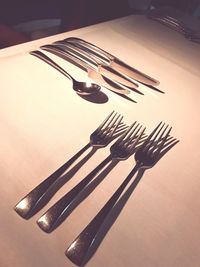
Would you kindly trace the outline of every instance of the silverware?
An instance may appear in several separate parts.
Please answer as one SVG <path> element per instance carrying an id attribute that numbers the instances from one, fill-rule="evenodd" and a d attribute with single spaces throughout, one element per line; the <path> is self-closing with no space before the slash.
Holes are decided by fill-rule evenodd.
<path id="1" fill-rule="evenodd" d="M 98 84 L 87 82 L 81 82 L 74 79 L 72 75 L 71 75 L 54 61 L 46 55 L 40 51 L 38 51 L 34 50 L 36 51 L 31 51 L 30 54 L 35 56 L 42 60 L 56 69 L 72 81 L 72 87 L 77 94 L 82 95 L 90 95 L 98 92 L 101 88 Z"/>
<path id="2" fill-rule="evenodd" d="M 68 51 L 69 50 L 81 59 L 88 61 L 88 63 L 92 61 L 95 63 L 97 69 L 100 73 L 105 75 L 111 79 L 124 85 L 127 86 L 135 88 L 139 87 L 138 86 L 138 84 L 133 81 L 132 81 L 122 74 L 116 70 L 111 67 L 107 64 L 101 60 L 96 56 L 85 49 L 84 50 L 78 47 L 76 44 L 64 41 L 60 40 L 62 41 L 57 41 L 52 44 L 62 48 Z"/>
<path id="3" fill-rule="evenodd" d="M 172 22 L 173 22 L 177 25 L 184 29 L 185 30 L 189 33 L 192 33 L 193 31 L 194 30 L 189 27 L 179 19 L 171 16 L 170 15 L 166 15 L 166 18 Z"/>
<path id="4" fill-rule="evenodd" d="M 155 20 L 163 24 L 176 31 L 178 31 L 178 32 L 183 34 L 186 35 L 190 33 L 186 27 L 182 26 L 184 25 L 179 24 L 176 22 L 172 20 L 167 17 L 161 17 L 163 18 L 158 17 L 154 17 L 153 20 Z"/>
<path id="5" fill-rule="evenodd" d="M 73 188 L 67 193 L 40 217 L 37 222 L 40 228 L 44 231 L 48 233 L 55 229 L 58 224 L 65 218 L 65 214 L 78 195 L 92 180 L 98 173 L 100 171 L 111 161 L 117 161 L 126 160 L 133 152 L 133 148 L 138 144 L 142 137 L 145 129 L 141 130 L 142 126 L 135 122 L 132 126 L 130 126 L 124 134 L 111 146 L 110 151 L 110 155 L 107 157 L 93 170 Z"/>
<path id="6" fill-rule="evenodd" d="M 184 22 L 177 18 L 173 17 L 169 15 L 159 14 L 150 14 L 149 17 L 154 20 L 158 21 L 174 30 L 175 30 L 183 34 L 186 38 L 191 39 L 194 37 L 198 36 L 198 32 L 191 28 L 187 26 Z"/>
<path id="7" fill-rule="evenodd" d="M 174 18 L 169 16 L 165 16 L 167 17 L 159 18 L 160 17 L 152 18 L 157 21 L 158 21 L 163 24 L 176 31 L 184 35 L 185 38 L 191 41 L 195 41 L 193 42 L 200 40 L 200 37 L 199 32 L 193 30 L 183 23 L 177 19 Z"/>
<path id="8" fill-rule="evenodd" d="M 178 24 L 175 22 L 165 17 L 163 18 L 162 18 L 157 17 L 153 19 L 156 20 L 167 26 L 168 26 L 173 29 L 178 31 L 184 34 L 187 34 L 187 31 L 182 25 Z"/>
<path id="9" fill-rule="evenodd" d="M 169 15 L 166 15 L 166 18 L 172 22 L 176 24 L 185 31 L 186 38 L 187 37 L 194 37 L 199 35 L 199 32 L 198 31 L 193 29 L 185 24 L 184 22 L 177 18 L 173 17 Z"/>
<path id="10" fill-rule="evenodd" d="M 99 84 L 104 87 L 112 91 L 116 92 L 120 94 L 129 94 L 130 92 L 127 88 L 116 82 L 111 80 L 111 79 L 104 74 L 99 73 L 97 69 L 96 68 L 96 63 L 91 60 L 89 61 L 83 57 L 80 60 L 80 57 L 72 52 L 71 50 L 66 51 L 61 47 L 53 45 L 45 45 L 40 47 L 42 48 L 40 49 L 53 53 L 58 56 L 60 56 L 67 60 L 86 71 L 87 71 L 88 75 L 88 77 L 92 79 Z"/>
<path id="11" fill-rule="evenodd" d="M 169 136 L 171 129 L 172 128 L 168 129 L 168 127 L 161 123 L 160 123 L 149 136 L 137 151 L 136 150 L 135 157 L 136 165 L 123 182 L 104 206 L 93 219 L 79 235 L 72 243 L 66 251 L 65 253 L 68 258 L 75 264 L 81 267 L 86 258 L 87 254 L 93 243 L 99 231 L 108 215 L 118 200 L 124 190 L 128 184 L 135 173 L 141 168 L 146 169 L 150 168 L 154 166 L 158 160 L 160 154 Z M 177 141 L 174 137 L 171 141 L 173 146 Z"/>
<path id="12" fill-rule="evenodd" d="M 98 149 L 107 146 L 112 140 L 118 136 L 123 133 L 126 128 L 125 124 L 122 121 L 123 117 L 115 112 L 113 111 L 100 125 L 90 136 L 90 140 L 88 144 L 87 144 L 70 159 L 62 166 L 37 186 L 23 198 L 19 202 L 14 208 L 17 213 L 23 218 L 27 219 L 34 215 L 41 207 L 41 203 L 45 200 L 46 196 L 51 188 L 55 186 L 60 177 L 79 157 L 87 150 L 91 147 Z"/>
<path id="13" fill-rule="evenodd" d="M 77 45 L 78 46 L 83 49 L 85 48 L 86 49 L 98 57 L 103 63 L 108 65 L 119 72 L 124 75 L 128 78 L 135 80 L 144 84 L 154 86 L 159 84 L 159 81 L 149 76 L 130 66 L 118 58 L 102 49 L 97 46 L 86 41 L 82 39 L 74 37 L 70 37 L 63 40 L 67 42 L 68 43 L 70 42 Z"/>

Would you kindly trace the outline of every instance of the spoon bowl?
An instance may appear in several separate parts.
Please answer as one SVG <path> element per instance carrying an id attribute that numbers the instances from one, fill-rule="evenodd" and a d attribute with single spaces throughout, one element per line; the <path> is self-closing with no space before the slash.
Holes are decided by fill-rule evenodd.
<path id="1" fill-rule="evenodd" d="M 98 69 L 97 62 L 90 65 L 90 63 L 81 58 L 78 57 L 81 56 L 77 54 L 76 51 L 68 50 L 65 49 L 59 45 L 55 44 L 52 44 L 48 45 L 44 45 L 40 47 L 42 49 L 49 52 L 54 54 L 68 61 L 76 66 L 77 66 L 87 72 L 88 77 L 95 82 L 103 87 L 104 87 L 116 93 L 119 93 L 120 95 L 129 94 L 130 92 L 126 87 L 126 85 L 124 85 L 112 79 L 105 74 L 100 73 Z M 133 87 L 131 89 L 136 90 Z"/>
<path id="2" fill-rule="evenodd" d="M 94 94 L 95 93 L 97 92 L 102 88 L 97 84 L 89 82 L 80 82 L 76 80 L 73 79 L 72 82 L 73 80 L 73 88 L 76 92 L 77 94 L 81 95 L 85 95 L 85 96 Z"/>
<path id="3" fill-rule="evenodd" d="M 84 82 L 78 81 L 73 77 L 65 70 L 54 61 L 45 54 L 42 52 L 38 50 L 34 50 L 36 51 L 31 51 L 30 54 L 35 56 L 39 58 L 56 69 L 72 81 L 72 87 L 73 89 L 78 95 L 85 96 L 91 95 L 98 92 L 101 88 L 98 84 L 93 83 L 89 82 Z"/>

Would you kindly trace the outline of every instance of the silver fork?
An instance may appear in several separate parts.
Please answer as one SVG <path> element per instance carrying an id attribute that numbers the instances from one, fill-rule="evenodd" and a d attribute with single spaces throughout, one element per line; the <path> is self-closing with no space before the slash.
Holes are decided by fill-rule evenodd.
<path id="1" fill-rule="evenodd" d="M 122 122 L 123 116 L 113 111 L 100 125 L 90 136 L 90 140 L 88 144 L 87 144 L 71 158 L 63 165 L 47 178 L 38 185 L 30 192 L 23 198 L 22 198 L 14 208 L 17 213 L 23 218 L 27 219 L 34 215 L 37 211 L 43 207 L 46 202 L 47 196 L 50 190 L 55 186 L 59 179 L 62 174 L 82 155 L 85 151 L 91 147 L 95 149 L 102 148 L 106 146 L 115 138 L 121 134 L 127 129 L 126 125 Z"/>
<path id="2" fill-rule="evenodd" d="M 159 159 L 165 146 L 166 142 L 172 146 L 179 142 L 174 138 L 169 139 L 170 128 L 161 122 L 153 131 L 135 153 L 135 160 L 136 162 L 135 166 L 123 182 L 104 206 L 93 219 L 79 235 L 72 243 L 66 251 L 65 253 L 68 258 L 74 263 L 80 267 L 85 261 L 88 252 L 106 218 L 111 210 L 117 202 L 122 193 L 130 181 L 133 176 L 138 170 L 142 168 L 147 169 L 153 167 Z"/>
<path id="3" fill-rule="evenodd" d="M 68 192 L 40 217 L 37 222 L 40 228 L 46 232 L 50 232 L 56 228 L 65 218 L 65 213 L 69 210 L 71 205 L 77 197 L 78 194 L 83 191 L 86 187 L 98 173 L 100 171 L 111 161 L 117 162 L 122 160 L 126 160 L 133 152 L 133 150 L 141 140 L 143 138 L 144 130 L 140 124 L 135 122 L 132 126 L 130 126 L 124 134 L 111 146 L 110 151 L 110 155 L 107 157 L 93 170 L 73 188 Z"/>

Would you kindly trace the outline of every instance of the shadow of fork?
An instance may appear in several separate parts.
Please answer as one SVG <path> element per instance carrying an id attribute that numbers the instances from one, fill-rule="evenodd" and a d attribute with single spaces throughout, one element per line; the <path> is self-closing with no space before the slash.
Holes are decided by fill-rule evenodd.
<path id="1" fill-rule="evenodd" d="M 63 222 L 72 212 L 78 205 L 88 197 L 103 180 L 112 170 L 114 168 L 118 165 L 119 161 L 118 160 L 114 160 L 106 167 L 105 168 L 101 173 L 97 175 L 95 179 L 81 192 L 70 206 L 70 208 L 65 211 L 67 212 L 63 213 L 63 215 L 62 220 L 59 221 L 52 230 L 52 231 L 56 229 L 59 225 L 63 223 Z M 165 146 L 170 146 L 171 142 L 171 137 L 169 137 L 167 142 L 166 142 Z M 160 155 L 160 159 L 162 156 L 163 155 Z M 133 153 L 131 154 L 134 154 L 134 150 Z M 169 147 L 168 148 L 169 150 Z M 137 181 L 137 178 L 136 179 Z"/>
<path id="2" fill-rule="evenodd" d="M 144 129 L 140 134 L 137 132 L 141 131 L 141 126 L 135 122 L 133 125 L 128 128 L 127 132 L 112 145 L 110 149 L 110 154 L 95 168 L 74 187 L 69 191 L 52 206 L 37 220 L 38 226 L 44 231 L 48 233 L 52 232 L 56 228 L 61 224 L 77 205 L 77 201 L 75 207 L 74 205 L 75 201 L 79 200 L 80 200 L 79 195 L 83 196 L 83 192 L 85 192 L 83 199 L 81 197 L 81 201 L 87 197 L 96 187 L 118 162 L 127 159 L 137 148 L 143 139 Z M 96 178 L 99 172 L 103 174 L 97 177 L 101 178 L 99 179 Z M 94 179 L 95 179 L 96 183 L 93 183 Z M 105 169 L 106 165 L 109 167 Z M 85 190 L 89 188 L 91 190 Z M 80 201 L 78 201 L 79 205 Z"/>
<path id="3" fill-rule="evenodd" d="M 95 189 L 104 179 L 112 170 L 112 169 L 116 167 L 120 161 L 116 159 L 112 161 L 97 175 L 96 176 L 82 191 L 78 194 L 74 200 L 70 205 L 62 214 L 62 216 L 60 220 L 58 221 L 57 222 L 51 230 L 52 231 L 54 231 L 57 227 L 63 223 L 68 216 L 72 213 L 74 209 L 90 195 Z M 131 153 L 134 154 L 135 150 Z"/>
<path id="4" fill-rule="evenodd" d="M 63 223 L 70 214 L 74 211 L 76 207 L 88 197 L 95 189 L 104 179 L 119 162 L 120 161 L 112 161 L 101 173 L 97 175 L 95 179 L 88 185 L 87 186 L 83 191 L 79 193 L 75 199 L 65 211 L 63 212 L 61 217 L 60 218 L 53 227 L 52 227 L 50 232 L 54 231 L 59 226 Z"/>
<path id="5" fill-rule="evenodd" d="M 95 131 L 91 133 L 89 138 L 89 142 L 67 161 L 64 165 L 60 167 L 52 174 L 45 179 L 33 189 L 15 205 L 14 209 L 19 215 L 25 219 L 28 219 L 36 213 L 46 202 L 52 195 L 51 193 L 56 191 L 53 190 L 54 187 L 60 179 L 59 179 L 68 168 L 71 167 L 74 162 L 76 162 L 82 154 L 91 147 L 102 148 L 106 146 L 126 130 L 127 126 L 122 122 L 123 116 L 112 111 L 106 119 L 97 127 Z"/>
<path id="6" fill-rule="evenodd" d="M 108 215 L 100 229 L 93 242 L 82 264 L 77 266 L 84 267 L 93 256 L 97 250 L 104 238 L 115 222 L 126 204 L 128 201 L 133 192 L 136 188 L 138 184 L 143 176 L 145 172 L 145 169 L 140 169 L 137 174 L 134 180 L 119 199 Z M 174 142 L 172 138 L 170 137 L 163 148 L 162 152 L 159 155 L 155 164 L 173 147 L 180 141 L 178 140 Z M 134 173 L 134 168 L 130 173 L 130 177 L 132 172 Z"/>
<path id="7" fill-rule="evenodd" d="M 32 216 L 35 214 L 45 206 L 49 201 L 63 185 L 67 183 L 81 168 L 96 152 L 99 149 L 96 147 L 92 147 L 91 151 L 83 158 L 73 167 L 65 174 L 59 177 L 59 178 L 53 186 L 49 188 L 49 189 L 43 198 L 42 201 L 39 202 L 39 204 L 36 209 L 35 208 L 31 214 L 30 212 L 30 216 Z M 120 136 L 120 132 L 116 132 L 113 139 L 119 136 Z M 62 170 L 59 170 L 63 172 L 64 172 L 66 168 L 64 163 L 63 167 L 62 165 Z M 113 165 L 115 164 L 110 164 L 111 170 L 114 166 Z M 68 216 L 68 212 L 63 219 L 63 220 Z M 108 169 L 108 173 L 110 172 Z M 59 224 L 60 225 L 62 222 L 59 223 Z M 104 177 L 102 179 L 105 177 L 106 176 L 102 176 Z M 103 175 L 104 175 L 104 173 L 102 174 Z M 91 191 L 92 192 L 94 189 Z"/>
<path id="8" fill-rule="evenodd" d="M 38 204 L 35 209 L 34 209 L 29 213 L 29 217 L 28 218 L 33 216 L 44 207 L 57 192 L 60 188 L 70 180 L 82 167 L 95 153 L 98 149 L 95 147 L 94 146 L 88 154 L 83 158 L 73 167 L 66 173 L 60 177 L 59 178 L 59 179 L 55 181 L 54 185 L 49 188 L 46 192 L 44 196 Z M 59 169 L 61 173 L 64 173 L 68 167 L 68 162 L 65 163 L 67 164 L 65 164 Z M 57 176 L 56 172 L 55 174 L 55 178 Z"/>

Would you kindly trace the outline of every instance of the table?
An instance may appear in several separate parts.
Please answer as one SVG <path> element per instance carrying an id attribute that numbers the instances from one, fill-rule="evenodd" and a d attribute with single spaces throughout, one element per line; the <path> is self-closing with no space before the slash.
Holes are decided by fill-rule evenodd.
<path id="1" fill-rule="evenodd" d="M 148 134 L 161 120 L 173 126 L 172 135 L 181 141 L 165 155 L 154 168 L 146 171 L 139 184 L 128 198 L 126 203 L 104 238 L 95 254 L 87 263 L 88 267 L 106 266 L 111 267 L 190 267 L 200 267 L 200 240 L 199 236 L 200 220 L 200 153 L 199 149 L 200 129 L 199 116 L 200 46 L 185 39 L 177 33 L 141 15 L 133 15 L 118 19 L 4 49 L 0 50 L 0 78 L 1 82 L 0 99 L 0 116 L 1 124 L 0 155 L 1 159 L 0 202 L 1 217 L 0 224 L 0 267 L 33 267 L 44 266 L 52 267 L 75 266 L 64 256 L 64 251 L 104 204 L 134 166 L 134 156 L 130 157 L 127 161 L 120 162 L 96 188 L 70 215 L 53 233 L 47 234 L 41 231 L 35 222 L 51 205 L 76 184 L 103 159 L 108 155 L 109 147 L 99 150 L 79 171 L 70 181 L 63 186 L 43 209 L 29 220 L 22 219 L 12 209 L 20 199 L 88 142 L 90 134 L 109 113 L 114 110 L 124 115 L 124 121 L 129 124 L 136 120 L 146 126 Z M 151 76 L 160 80 L 160 87 L 166 94 L 161 94 L 141 85 L 144 96 L 132 92 L 130 97 L 138 103 L 130 102 L 103 88 L 102 90 L 107 96 L 105 103 L 93 103 L 80 98 L 70 87 L 70 81 L 52 68 L 28 53 L 41 45 L 65 38 L 71 36 L 76 36 L 94 43 L 122 59 L 126 62 Z M 84 73 L 63 60 L 51 55 L 57 62 L 79 78 L 86 78 Z"/>

